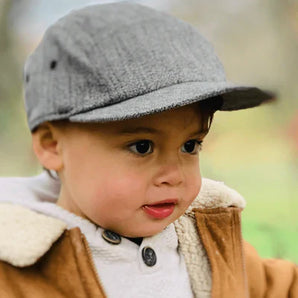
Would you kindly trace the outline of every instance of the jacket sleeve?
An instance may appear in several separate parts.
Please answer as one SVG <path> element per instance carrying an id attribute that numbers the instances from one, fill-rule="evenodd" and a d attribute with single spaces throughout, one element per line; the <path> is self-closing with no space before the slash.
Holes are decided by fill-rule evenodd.
<path id="1" fill-rule="evenodd" d="M 257 298 L 257 297 L 280 298 L 298 298 L 298 266 L 286 260 L 274 259 L 264 259 L 260 258 L 255 249 L 248 243 L 244 241 L 244 251 L 246 262 L 246 267 L 250 297 Z"/>

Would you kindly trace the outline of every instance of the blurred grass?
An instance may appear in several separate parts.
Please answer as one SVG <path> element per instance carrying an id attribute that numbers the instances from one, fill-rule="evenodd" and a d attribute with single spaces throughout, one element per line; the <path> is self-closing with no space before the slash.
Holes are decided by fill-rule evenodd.
<path id="1" fill-rule="evenodd" d="M 262 257 L 274 257 L 288 259 L 298 263 L 298 222 L 297 218 L 298 202 L 298 189 L 297 185 L 298 177 L 297 159 L 286 136 L 286 125 L 281 124 L 274 115 L 279 111 L 279 107 L 267 106 L 255 109 L 230 113 L 221 112 L 216 114 L 212 129 L 201 154 L 201 161 L 202 175 L 222 181 L 242 194 L 247 202 L 247 206 L 244 210 L 242 216 L 243 221 L 242 226 L 244 239 L 254 245 Z"/>

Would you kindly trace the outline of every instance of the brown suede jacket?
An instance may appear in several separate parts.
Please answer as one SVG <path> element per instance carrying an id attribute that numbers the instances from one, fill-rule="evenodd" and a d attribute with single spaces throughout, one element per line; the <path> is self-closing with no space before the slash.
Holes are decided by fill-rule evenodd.
<path id="1" fill-rule="evenodd" d="M 194 247 L 201 245 L 207 257 L 211 272 L 212 286 L 210 290 L 212 298 L 248 297 L 257 298 L 266 297 L 275 298 L 298 297 L 298 268 L 290 262 L 282 260 L 264 260 L 259 257 L 254 248 L 242 240 L 240 218 L 242 208 L 231 206 L 212 208 L 199 208 L 194 205 L 184 219 L 193 221 L 195 234 L 189 238 Z M 19 249 L 14 245 L 15 241 L 7 241 L 7 245 L 0 244 L 0 297 L 58 297 L 106 297 L 104 289 L 93 263 L 92 256 L 86 239 L 78 227 L 67 230 L 64 224 L 57 220 L 28 210 L 30 216 L 42 217 L 49 229 L 49 235 L 45 246 L 39 247 L 37 237 L 28 240 L 28 251 Z M 201 297 L 195 283 L 198 278 L 199 272 L 191 266 L 192 260 L 196 259 L 196 251 L 187 249 L 185 244 L 188 240 L 183 236 L 193 233 L 191 230 L 185 231 L 186 226 L 182 219 L 175 224 L 182 252 L 185 258 L 193 291 L 195 297 Z M 18 209 L 12 217 L 18 218 L 24 211 L 18 206 L 13 206 Z M 0 230 L 0 241 L 4 237 L 9 240 L 10 234 L 3 234 Z M 1 221 L 1 210 L 5 209 L 0 207 L 0 225 L 8 225 L 6 221 Z M 37 217 L 36 230 L 39 225 Z M 197 243 L 198 238 L 201 244 Z"/>

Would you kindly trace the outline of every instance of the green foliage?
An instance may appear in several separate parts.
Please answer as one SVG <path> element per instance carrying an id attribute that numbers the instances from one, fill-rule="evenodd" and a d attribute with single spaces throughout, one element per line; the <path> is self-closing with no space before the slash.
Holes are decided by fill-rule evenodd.
<path id="1" fill-rule="evenodd" d="M 277 107 L 266 106 L 261 108 L 230 113 L 217 113 L 215 119 L 211 133 L 206 139 L 206 143 L 201 155 L 201 168 L 204 176 L 223 181 L 229 186 L 237 190 L 247 200 L 247 205 L 243 212 L 243 234 L 245 239 L 255 246 L 262 257 L 276 257 L 283 258 L 298 262 L 298 244 L 297 240 L 298 228 L 297 214 L 298 206 L 298 190 L 297 183 L 298 177 L 297 156 L 287 133 L 287 124 L 290 120 L 284 115 L 274 116 L 279 113 Z"/>

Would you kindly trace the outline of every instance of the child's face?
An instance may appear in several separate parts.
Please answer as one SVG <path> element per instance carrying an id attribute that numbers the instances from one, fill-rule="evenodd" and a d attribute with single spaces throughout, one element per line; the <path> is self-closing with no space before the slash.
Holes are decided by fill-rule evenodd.
<path id="1" fill-rule="evenodd" d="M 114 231 L 124 236 L 133 237 L 143 237 L 153 235 L 160 232 L 168 225 L 181 216 L 198 194 L 201 186 L 201 179 L 199 165 L 199 144 L 207 132 L 202 130 L 201 116 L 197 105 L 191 105 L 177 109 L 130 120 L 97 124 L 71 124 L 61 131 L 60 150 L 63 161 L 63 167 L 59 174 L 62 182 L 62 186 L 58 204 L 72 212 L 89 219 L 101 227 Z"/>

